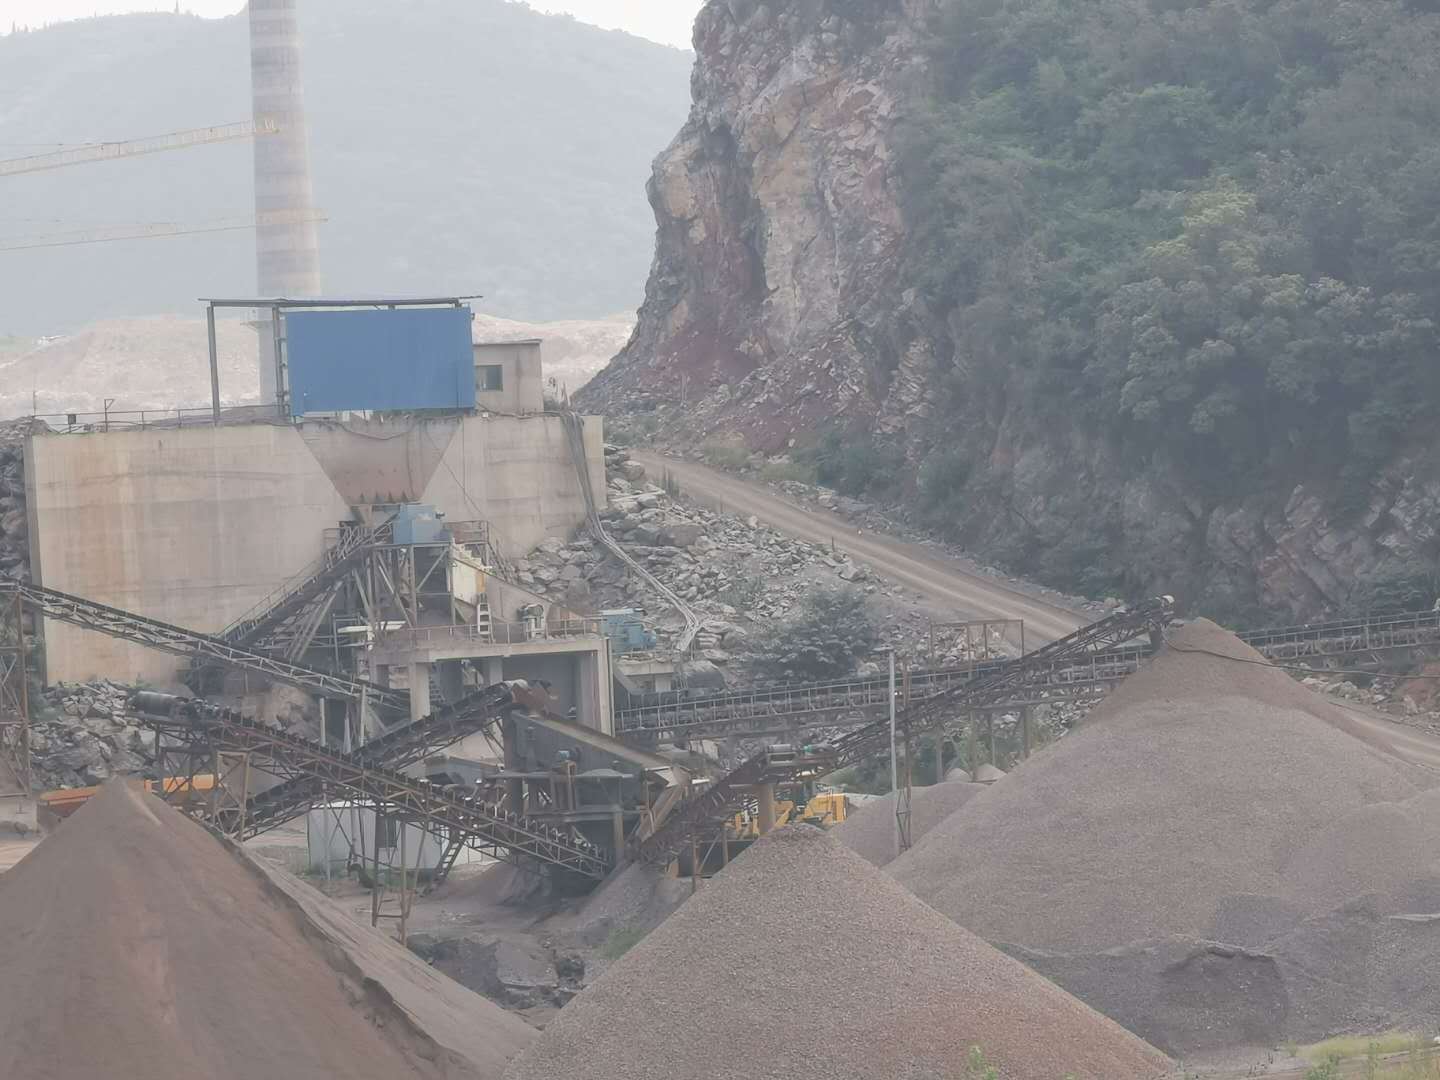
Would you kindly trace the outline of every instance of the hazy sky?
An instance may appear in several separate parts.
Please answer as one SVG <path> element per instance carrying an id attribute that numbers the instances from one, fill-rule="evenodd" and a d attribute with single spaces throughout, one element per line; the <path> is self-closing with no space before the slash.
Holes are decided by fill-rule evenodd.
<path id="1" fill-rule="evenodd" d="M 531 6 L 541 10 L 571 13 L 578 19 L 609 28 L 622 29 L 653 40 L 685 48 L 690 48 L 691 24 L 704 0 L 531 0 Z M 11 22 L 33 26 L 91 15 L 143 10 L 171 10 L 175 4 L 148 0 L 0 0 L 0 32 L 8 32 Z M 181 9 L 205 16 L 224 16 L 239 10 L 244 0 L 180 0 Z"/>

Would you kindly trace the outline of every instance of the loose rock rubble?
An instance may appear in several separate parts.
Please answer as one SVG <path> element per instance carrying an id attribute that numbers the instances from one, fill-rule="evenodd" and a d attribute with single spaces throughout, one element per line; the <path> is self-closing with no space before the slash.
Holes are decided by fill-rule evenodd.
<path id="1" fill-rule="evenodd" d="M 38 708 L 32 708 L 30 743 L 32 787 L 42 790 L 93 785 L 118 775 L 146 774 L 155 761 L 155 732 L 137 726 L 124 708 L 129 688 L 108 681 L 84 684 L 60 684 L 46 689 Z"/>
<path id="2" fill-rule="evenodd" d="M 29 540 L 25 493 L 23 439 L 30 429 L 30 420 L 0 424 L 0 576 L 25 581 L 30 580 Z"/>
<path id="3" fill-rule="evenodd" d="M 879 578 L 871 566 L 834 553 L 830 547 L 791 538 L 750 517 L 690 504 L 669 492 L 620 448 L 606 447 L 609 506 L 601 515 L 612 538 L 699 614 L 703 624 L 695 642 L 698 655 L 710 664 L 743 666 L 753 654 L 749 643 L 757 627 L 786 617 L 806 593 L 823 586 L 858 588 L 869 597 L 886 639 L 907 655 L 919 657 L 928 646 L 929 621 L 903 589 Z M 521 584 L 581 610 L 641 607 L 657 635 L 657 648 L 664 651 L 680 633 L 684 622 L 665 600 L 591 538 L 583 536 L 568 542 L 551 537 L 513 565 Z M 968 659 L 965 642 L 943 641 L 934 660 L 941 664 Z M 878 668 L 858 674 L 878 674 Z"/>

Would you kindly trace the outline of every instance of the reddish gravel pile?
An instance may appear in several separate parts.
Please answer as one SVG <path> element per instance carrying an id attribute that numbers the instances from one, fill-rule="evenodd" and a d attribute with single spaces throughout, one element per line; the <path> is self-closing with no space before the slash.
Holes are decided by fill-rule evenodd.
<path id="1" fill-rule="evenodd" d="M 848 815 L 846 819 L 831 831 L 834 836 L 875 866 L 885 866 L 896 857 L 894 793 L 880 799 L 868 802 Z M 955 781 L 912 789 L 910 828 L 912 847 L 918 844 L 927 833 L 974 797 L 987 789 L 988 785 Z"/>
<path id="2" fill-rule="evenodd" d="M 299 1080 L 497 1077 L 504 1063 L 534 1037 L 522 1022 L 464 990 L 467 1025 L 487 1032 L 494 1057 L 489 1065 L 461 1060 L 423 1031 L 423 1017 L 435 988 L 414 1009 L 396 1004 L 415 958 L 356 925 L 349 945 L 324 932 L 265 879 L 198 826 L 147 794 L 114 781 L 0 880 L 0 1077 L 30 1080 L 255 1080 L 258 1076 Z"/>
<path id="3" fill-rule="evenodd" d="M 1159 1052 L 921 903 L 868 863 L 820 830 L 795 824 L 762 838 L 571 1003 L 506 1073 L 507 1080 L 752 1080 L 764 1076 L 796 1080 L 951 1080 L 962 1073 L 969 1049 L 978 1045 L 1006 1080 L 1056 1080 L 1060 1077 L 1124 1080 L 1164 1076 L 1170 1062 Z"/>
<path id="4" fill-rule="evenodd" d="M 1379 890 L 1399 891 L 1430 831 L 1419 812 L 1395 807 L 1431 786 L 1434 779 L 1390 754 L 1339 711 L 1215 624 L 1200 620 L 1172 633 L 1171 646 L 1091 713 L 1084 725 L 934 828 L 925 841 L 887 869 L 917 896 L 993 943 L 1005 944 L 1110 1015 L 1169 1049 L 1192 1048 L 1228 1034 L 1198 1002 L 1234 967 L 1237 994 L 1266 983 L 1265 1010 L 1283 1030 L 1291 1008 L 1283 975 L 1270 960 L 1218 954 L 1201 943 L 1210 940 L 1254 947 L 1351 897 Z M 1406 852 L 1387 852 L 1387 843 L 1403 838 Z M 1144 983 L 1145 965 L 1157 966 L 1155 983 Z M 1267 966 L 1266 980 L 1256 979 L 1255 964 Z"/>

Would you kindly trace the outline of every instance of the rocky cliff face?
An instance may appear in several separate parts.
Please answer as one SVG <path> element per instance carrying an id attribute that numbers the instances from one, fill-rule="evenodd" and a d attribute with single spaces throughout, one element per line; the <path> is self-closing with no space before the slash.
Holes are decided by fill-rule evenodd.
<path id="1" fill-rule="evenodd" d="M 713 0 L 697 17 L 693 107 L 687 124 L 656 163 L 649 191 L 659 227 L 656 257 L 636 333 L 624 351 L 585 393 L 586 400 L 614 410 L 683 399 L 694 431 L 742 430 L 759 449 L 779 449 L 795 431 L 832 416 L 902 415 L 907 392 L 920 404 L 918 388 L 903 370 L 912 341 L 923 353 L 926 341 L 906 326 L 905 299 L 896 293 L 906 227 L 898 203 L 895 133 L 922 69 L 919 32 L 934 0 Z"/>
<path id="2" fill-rule="evenodd" d="M 955 349 L 962 335 L 929 310 L 907 282 L 908 227 L 900 196 L 903 123 L 925 97 L 924 30 L 936 0 L 711 0 L 697 19 L 692 111 L 686 125 L 656 163 L 649 191 L 658 224 L 657 251 L 635 335 L 581 396 L 588 408 L 656 414 L 663 436 L 697 442 L 718 435 L 740 435 L 752 449 L 776 453 L 820 427 L 837 423 L 903 451 L 906 462 L 895 494 L 913 493 L 921 461 L 936 448 L 959 450 L 969 473 L 952 518 L 954 532 L 979 554 L 1058 585 L 1095 591 L 1171 590 L 1194 606 L 1237 618 L 1283 613 L 1305 618 L 1357 604 L 1372 582 L 1435 565 L 1440 552 L 1440 452 L 1423 448 L 1384 469 L 1363 512 L 1339 515 L 1325 490 L 1277 476 L 1264 495 L 1243 500 L 1188 489 L 1176 462 L 1132 455 L 1121 441 L 1081 417 L 1042 411 L 1006 372 Z"/>

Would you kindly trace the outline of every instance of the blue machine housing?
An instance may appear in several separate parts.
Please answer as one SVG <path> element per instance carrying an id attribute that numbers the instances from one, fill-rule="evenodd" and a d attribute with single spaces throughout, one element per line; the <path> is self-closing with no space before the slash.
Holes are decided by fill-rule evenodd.
<path id="1" fill-rule="evenodd" d="M 655 648 L 656 637 L 653 631 L 646 628 L 640 618 L 639 613 L 632 609 L 625 609 L 601 612 L 601 633 L 611 640 L 622 653 L 644 651 Z"/>
<path id="2" fill-rule="evenodd" d="M 442 542 L 446 536 L 445 521 L 433 506 L 418 504 L 402 504 L 396 508 L 392 527 L 393 543 L 404 545 L 434 543 Z"/>
<path id="3" fill-rule="evenodd" d="M 292 311 L 284 315 L 290 410 L 294 416 L 320 412 L 358 411 L 473 410 L 476 399 L 470 308 L 457 307 Z"/>

